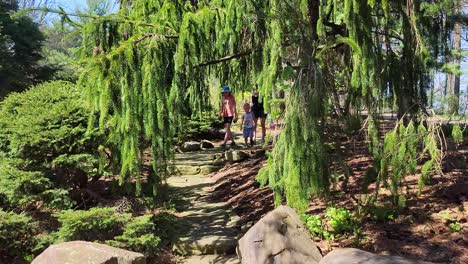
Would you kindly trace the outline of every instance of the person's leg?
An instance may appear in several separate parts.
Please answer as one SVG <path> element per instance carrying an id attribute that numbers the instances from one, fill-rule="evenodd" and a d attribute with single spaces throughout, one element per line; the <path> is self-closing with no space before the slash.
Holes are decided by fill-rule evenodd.
<path id="1" fill-rule="evenodd" d="M 237 143 L 235 143 L 233 135 L 231 129 L 232 123 L 229 123 L 226 129 L 227 133 L 227 135 L 228 135 L 226 140 L 227 142 L 230 138 L 231 142 L 231 146 L 233 146 Z"/>
<path id="2" fill-rule="evenodd" d="M 231 127 L 231 123 L 226 123 L 225 126 L 226 133 L 225 138 L 225 142 L 226 144 L 228 140 L 232 139 Z"/>
<path id="3" fill-rule="evenodd" d="M 265 140 L 266 132 L 266 116 L 264 116 L 262 117 L 260 122 L 261 122 L 262 135 L 262 139 L 263 141 Z"/>
<path id="4" fill-rule="evenodd" d="M 258 118 L 254 113 L 253 117 L 254 125 L 253 131 L 254 129 L 254 141 L 256 138 L 256 134 L 257 136 L 256 130 L 257 132 L 257 126 Z"/>
<path id="5" fill-rule="evenodd" d="M 225 134 L 224 138 L 223 145 L 227 145 L 226 144 L 229 138 L 228 137 L 228 126 L 229 124 L 225 122 L 224 125 L 225 130 Z"/>

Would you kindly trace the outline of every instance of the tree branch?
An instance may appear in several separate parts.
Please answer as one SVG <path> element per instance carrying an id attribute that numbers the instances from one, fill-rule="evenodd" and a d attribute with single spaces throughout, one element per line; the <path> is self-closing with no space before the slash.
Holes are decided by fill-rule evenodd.
<path id="1" fill-rule="evenodd" d="M 52 13 L 66 18 L 71 17 L 89 18 L 91 19 L 109 21 L 117 23 L 127 23 L 132 24 L 137 26 L 156 27 L 161 27 L 161 25 L 132 20 L 125 17 L 121 18 L 117 17 L 116 14 L 112 14 L 104 16 L 100 16 L 96 15 L 79 13 L 70 13 L 66 12 L 62 9 L 54 9 L 45 7 L 43 8 L 30 8 L 22 10 L 14 15 L 16 16 L 20 16 L 27 13 L 36 11 L 48 13 Z M 165 26 L 161 28 L 165 28 L 169 30 L 173 31 L 175 30 L 169 27 Z"/>
<path id="2" fill-rule="evenodd" d="M 148 38 L 157 37 L 161 37 L 169 39 L 176 39 L 179 37 L 176 35 L 165 35 L 153 33 L 145 33 L 139 38 L 135 40 L 135 44 L 137 44 L 142 41 Z"/>
<path id="3" fill-rule="evenodd" d="M 248 51 L 247 51 L 231 55 L 223 57 L 219 59 L 205 62 L 203 62 L 193 67 L 194 68 L 202 67 L 220 63 L 235 59 L 247 56 L 256 51 L 258 50 L 250 50 Z"/>

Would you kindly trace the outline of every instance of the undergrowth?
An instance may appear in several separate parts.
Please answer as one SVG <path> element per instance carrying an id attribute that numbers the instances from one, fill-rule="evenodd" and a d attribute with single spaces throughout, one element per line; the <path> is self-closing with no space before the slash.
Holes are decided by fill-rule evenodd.
<path id="1" fill-rule="evenodd" d="M 303 214 L 301 218 L 305 222 L 306 226 L 311 233 L 313 235 L 321 239 L 325 239 L 329 241 L 333 241 L 336 237 L 345 236 L 352 236 L 359 237 L 363 230 L 359 226 L 359 222 L 358 218 L 353 215 L 349 210 L 343 208 L 329 207 L 323 216 L 317 215 L 311 215 Z"/>

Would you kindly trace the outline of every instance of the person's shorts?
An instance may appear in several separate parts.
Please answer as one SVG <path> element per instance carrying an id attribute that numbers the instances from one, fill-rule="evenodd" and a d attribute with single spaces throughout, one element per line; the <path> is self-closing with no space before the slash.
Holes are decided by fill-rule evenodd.
<path id="1" fill-rule="evenodd" d="M 252 127 L 248 128 L 244 127 L 243 130 L 243 137 L 246 138 L 252 138 L 254 135 L 254 128 Z"/>
<path id="2" fill-rule="evenodd" d="M 227 116 L 229 117 L 224 117 L 223 123 L 226 124 L 226 123 L 231 124 L 233 121 L 233 116 Z"/>
<path id="3" fill-rule="evenodd" d="M 253 114 L 255 118 L 266 118 L 267 116 L 264 112 L 263 110 L 257 110 L 253 111 Z"/>

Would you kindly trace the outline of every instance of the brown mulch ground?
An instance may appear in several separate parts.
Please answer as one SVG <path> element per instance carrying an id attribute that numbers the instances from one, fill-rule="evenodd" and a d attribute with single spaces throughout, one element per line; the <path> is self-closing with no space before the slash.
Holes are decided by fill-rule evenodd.
<path id="1" fill-rule="evenodd" d="M 245 225 L 250 225 L 258 220 L 262 216 L 274 209 L 273 200 L 273 194 L 268 187 L 261 188 L 255 178 L 258 172 L 264 165 L 266 161 L 265 157 L 250 159 L 241 163 L 228 165 L 220 171 L 211 175 L 212 178 L 216 180 L 216 184 L 213 186 L 212 199 L 219 200 L 226 202 L 232 207 L 234 211 L 240 218 L 240 224 Z"/>
<path id="2" fill-rule="evenodd" d="M 332 241 L 317 241 L 318 245 L 324 253 L 340 247 L 357 247 L 372 252 L 382 254 L 389 254 L 435 262 L 456 263 L 468 263 L 467 215 L 468 205 L 467 195 L 468 189 L 468 143 L 461 146 L 450 145 L 443 163 L 444 174 L 433 177 L 432 182 L 424 188 L 421 194 L 417 196 L 417 181 L 418 175 L 411 175 L 407 177 L 408 190 L 411 194 L 408 199 L 407 208 L 395 215 L 394 220 L 378 221 L 368 218 L 364 220 L 361 227 L 363 232 L 358 243 L 353 237 L 339 237 Z M 213 199 L 227 202 L 240 217 L 242 225 L 249 227 L 274 207 L 272 193 L 268 188 L 261 188 L 255 179 L 258 170 L 264 166 L 266 158 L 258 158 L 226 166 L 223 170 L 211 175 L 217 182 L 213 189 Z M 323 214 L 327 206 L 333 205 L 350 209 L 356 209 L 356 199 L 362 198 L 360 191 L 361 183 L 367 169 L 371 164 L 372 160 L 362 137 L 356 137 L 343 143 L 344 162 L 351 170 L 349 177 L 339 177 L 332 184 L 332 199 L 316 199 L 310 204 L 309 213 L 314 214 Z M 458 232 L 453 231 L 449 226 L 450 221 L 443 217 L 448 214 L 462 226 L 462 230 Z"/>

